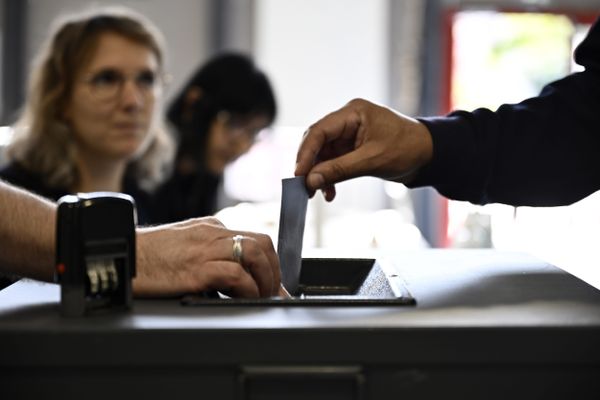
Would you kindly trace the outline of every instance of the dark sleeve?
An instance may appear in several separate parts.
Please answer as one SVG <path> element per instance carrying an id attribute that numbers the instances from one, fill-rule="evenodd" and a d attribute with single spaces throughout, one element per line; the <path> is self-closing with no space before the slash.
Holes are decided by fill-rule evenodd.
<path id="1" fill-rule="evenodd" d="M 23 168 L 18 164 L 11 162 L 0 169 L 0 179 L 13 185 L 30 190 L 31 190 L 31 186 L 34 186 L 38 183 L 33 175 L 29 173 Z"/>
<path id="2" fill-rule="evenodd" d="M 597 20 L 586 38 L 575 52 L 575 61 L 586 68 L 584 72 L 575 73 L 544 87 L 540 95 L 517 104 L 504 104 L 495 112 L 485 109 L 479 109 L 472 112 L 458 111 L 443 117 L 419 119 L 428 127 L 433 139 L 433 158 L 431 163 L 423 169 L 409 187 L 433 186 L 443 195 L 452 199 L 469 201 L 476 204 L 501 203 L 514 205 L 553 206 L 573 203 L 600 189 L 600 24 Z"/>
<path id="3" fill-rule="evenodd" d="M 69 193 L 66 189 L 53 187 L 46 184 L 40 175 L 37 174 L 28 170 L 16 162 L 12 162 L 0 169 L 0 179 L 1 179 L 13 185 L 37 194 L 51 200 L 55 201 L 64 195 Z"/>

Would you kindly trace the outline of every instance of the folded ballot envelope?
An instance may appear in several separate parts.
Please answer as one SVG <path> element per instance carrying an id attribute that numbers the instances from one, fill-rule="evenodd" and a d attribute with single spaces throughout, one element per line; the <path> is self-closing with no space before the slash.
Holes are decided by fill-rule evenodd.
<path id="1" fill-rule="evenodd" d="M 306 216 L 309 195 L 306 189 L 304 176 L 282 179 L 282 193 L 279 224 L 278 251 L 281 269 L 282 283 L 289 293 L 298 293 L 302 263 L 302 248 Z"/>

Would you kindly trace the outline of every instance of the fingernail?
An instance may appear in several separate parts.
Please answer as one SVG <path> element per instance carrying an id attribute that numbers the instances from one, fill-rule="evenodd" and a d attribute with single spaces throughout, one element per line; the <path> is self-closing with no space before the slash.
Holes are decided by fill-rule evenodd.
<path id="1" fill-rule="evenodd" d="M 334 193 L 335 193 L 332 188 L 332 187 L 329 186 L 329 187 L 323 189 L 323 195 L 325 199 L 327 202 L 331 202 L 334 198 L 335 197 Z"/>
<path id="2" fill-rule="evenodd" d="M 307 179 L 309 186 L 314 189 L 320 189 L 324 184 L 324 178 L 321 174 L 317 173 L 311 173 Z"/>

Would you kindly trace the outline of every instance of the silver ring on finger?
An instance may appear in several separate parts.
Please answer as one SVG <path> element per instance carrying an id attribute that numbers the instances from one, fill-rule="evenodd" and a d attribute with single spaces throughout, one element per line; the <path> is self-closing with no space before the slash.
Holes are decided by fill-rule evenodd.
<path id="1" fill-rule="evenodd" d="M 236 235 L 232 237 L 233 241 L 233 246 L 232 250 L 233 260 L 238 263 L 242 265 L 243 251 L 242 242 L 243 236 L 241 235 Z"/>

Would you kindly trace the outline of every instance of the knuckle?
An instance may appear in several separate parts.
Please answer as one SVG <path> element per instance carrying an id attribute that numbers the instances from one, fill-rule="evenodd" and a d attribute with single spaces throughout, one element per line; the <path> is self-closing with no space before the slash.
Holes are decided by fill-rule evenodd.
<path id="1" fill-rule="evenodd" d="M 304 137 L 308 136 L 312 131 L 316 130 L 317 124 L 318 123 L 312 123 L 306 130 L 304 133 Z"/>
<path id="2" fill-rule="evenodd" d="M 332 163 L 331 168 L 335 176 L 339 179 L 346 179 L 348 176 L 348 172 L 347 170 L 344 166 L 339 163 Z"/>
<path id="3" fill-rule="evenodd" d="M 354 98 L 348 102 L 348 105 L 355 106 L 360 106 L 364 104 L 365 103 L 364 99 L 358 98 Z"/>
<path id="4" fill-rule="evenodd" d="M 261 247 L 257 238 L 248 238 L 247 243 L 244 248 L 244 254 L 246 257 L 246 253 L 250 257 L 249 261 L 254 261 L 258 259 L 258 257 L 262 251 L 261 252 Z"/>
<path id="5" fill-rule="evenodd" d="M 222 226 L 224 226 L 223 225 L 220 220 L 215 217 L 211 217 L 213 216 L 209 217 L 206 217 L 204 218 L 205 222 L 211 225 Z"/>
<path id="6" fill-rule="evenodd" d="M 241 268 L 232 268 L 234 269 L 229 269 L 227 273 L 223 275 L 223 285 L 226 287 L 239 287 L 243 281 L 245 272 L 243 272 Z"/>
<path id="7" fill-rule="evenodd" d="M 262 233 L 258 233 L 256 239 L 258 243 L 261 248 L 269 250 L 274 249 L 272 241 L 270 236 L 266 234 Z"/>

